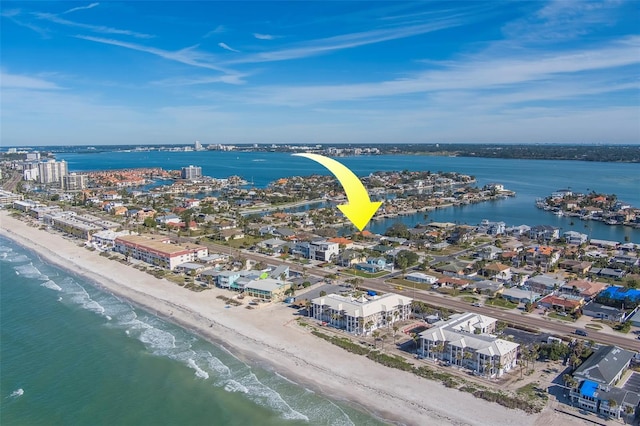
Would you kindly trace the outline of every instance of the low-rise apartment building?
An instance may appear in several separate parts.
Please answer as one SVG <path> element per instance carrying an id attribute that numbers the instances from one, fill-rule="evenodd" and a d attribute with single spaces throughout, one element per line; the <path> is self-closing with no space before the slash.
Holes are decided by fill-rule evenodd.
<path id="1" fill-rule="evenodd" d="M 207 247 L 195 245 L 184 245 L 171 243 L 169 238 L 152 238 L 141 236 L 122 236 L 115 239 L 114 250 L 127 256 L 144 261 L 144 262 L 172 270 L 182 263 L 191 262 L 209 255 Z"/>
<path id="2" fill-rule="evenodd" d="M 319 297 L 312 300 L 312 314 L 315 319 L 325 322 L 334 327 L 344 329 L 348 332 L 359 335 L 368 334 L 381 327 L 389 327 L 395 322 L 408 319 L 411 313 L 411 298 L 393 293 L 387 293 L 380 296 L 362 296 L 358 298 L 333 294 Z"/>
<path id="3" fill-rule="evenodd" d="M 495 330 L 497 320 L 483 315 L 472 313 L 453 314 L 447 321 L 443 320 L 436 323 L 430 328 L 420 333 L 420 339 L 419 354 L 425 358 L 441 360 L 461 367 L 468 368 L 480 374 L 490 377 L 498 377 L 511 370 L 516 366 L 519 345 L 499 338 L 492 334 Z"/>

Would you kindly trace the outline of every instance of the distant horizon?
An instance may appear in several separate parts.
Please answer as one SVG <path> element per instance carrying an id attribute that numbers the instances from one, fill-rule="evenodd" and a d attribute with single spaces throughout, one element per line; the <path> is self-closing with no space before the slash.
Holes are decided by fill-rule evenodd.
<path id="1" fill-rule="evenodd" d="M 380 143 L 353 143 L 349 142 L 315 143 L 294 142 L 286 143 L 273 143 L 257 142 L 235 143 L 206 143 L 199 141 L 205 151 L 209 145 L 250 147 L 256 145 L 260 147 L 271 146 L 285 147 L 286 146 L 312 146 L 321 145 L 322 147 L 331 146 L 366 146 L 370 147 L 381 146 L 414 146 L 418 145 L 431 146 L 439 145 L 444 147 L 461 145 L 466 146 L 471 146 L 475 145 L 482 146 L 578 146 L 593 147 L 597 146 L 602 147 L 611 146 L 615 147 L 634 146 L 640 146 L 640 142 L 621 143 L 607 143 L 603 142 L 581 143 L 544 142 L 516 143 L 505 142 L 501 143 L 483 142 L 447 142 L 415 143 L 392 142 Z M 50 147 L 71 147 L 75 148 L 90 147 L 188 147 L 194 147 L 195 141 L 189 143 L 185 142 L 167 143 L 151 143 L 141 144 L 125 143 L 103 144 L 50 144 L 36 145 L 38 144 L 5 146 L 0 147 L 0 152 L 5 152 L 9 149 L 30 149 Z"/>
<path id="2" fill-rule="evenodd" d="M 135 145 L 186 144 L 199 139 L 204 144 L 309 144 L 416 144 L 594 144 L 623 145 L 640 143 L 640 79 L 640 31 L 637 25 L 637 0 L 587 1 L 582 0 L 415 2 L 279 2 L 275 1 L 141 2 L 26 2 L 6 0 L 0 12 L 2 61 L 0 69 L 0 115 L 2 122 L 0 143 L 4 146 L 111 145 L 130 139 Z"/>

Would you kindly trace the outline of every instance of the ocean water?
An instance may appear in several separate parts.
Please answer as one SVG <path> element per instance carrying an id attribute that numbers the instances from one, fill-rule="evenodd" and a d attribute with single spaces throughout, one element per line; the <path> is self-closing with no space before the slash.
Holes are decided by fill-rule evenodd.
<path id="1" fill-rule="evenodd" d="M 2 425 L 364 425 L 380 425 L 384 423 L 344 402 L 331 400 L 263 367 L 246 363 L 227 350 L 97 289 L 79 277 L 41 261 L 37 255 L 4 238 L 0 238 L 0 360 L 0 421 Z"/>
<path id="2" fill-rule="evenodd" d="M 374 232 L 382 233 L 395 222 L 400 221 L 411 226 L 431 220 L 476 225 L 484 219 L 492 221 L 504 221 L 508 226 L 527 225 L 550 225 L 560 227 L 562 232 L 572 230 L 588 234 L 590 238 L 640 243 L 640 229 L 620 226 L 611 226 L 595 221 L 582 221 L 577 218 L 559 217 L 535 207 L 535 199 L 544 198 L 560 188 L 570 188 L 574 191 L 586 193 L 593 191 L 616 195 L 618 199 L 640 208 L 640 164 L 550 160 L 531 160 L 400 155 L 360 156 L 337 158 L 360 177 L 378 171 L 401 170 L 428 170 L 434 172 L 457 172 L 475 176 L 478 186 L 496 182 L 517 193 L 516 197 L 484 203 L 432 211 L 426 219 L 423 213 L 397 218 L 370 222 L 369 229 Z M 327 169 L 308 159 L 284 153 L 203 151 L 199 152 L 175 152 L 152 151 L 146 152 L 74 153 L 60 155 L 57 159 L 66 159 L 70 171 L 79 171 L 144 167 L 161 167 L 165 169 L 177 169 L 190 165 L 201 166 L 204 175 L 220 178 L 238 175 L 251 182 L 257 187 L 264 187 L 281 177 L 316 174 L 330 175 Z"/>

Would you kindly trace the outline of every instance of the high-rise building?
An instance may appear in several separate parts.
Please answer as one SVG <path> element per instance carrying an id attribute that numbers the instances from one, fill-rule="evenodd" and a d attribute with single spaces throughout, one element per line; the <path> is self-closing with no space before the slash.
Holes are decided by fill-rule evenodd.
<path id="1" fill-rule="evenodd" d="M 87 184 L 87 175 L 81 174 L 72 173 L 62 177 L 64 178 L 62 180 L 63 184 L 63 188 L 68 191 L 85 189 Z"/>
<path id="2" fill-rule="evenodd" d="M 58 161 L 52 159 L 38 164 L 39 174 L 38 178 L 40 183 L 47 184 L 62 184 L 62 177 L 68 174 L 67 162 L 63 160 L 58 162 Z"/>
<path id="3" fill-rule="evenodd" d="M 188 180 L 198 179 L 202 177 L 202 171 L 201 167 L 191 165 L 187 167 L 182 167 L 181 171 L 181 175 L 182 179 L 190 179 Z"/>
<path id="4" fill-rule="evenodd" d="M 194 146 L 194 148 L 196 151 L 200 151 L 203 150 L 203 147 L 199 140 L 198 142 L 196 139 Z"/>

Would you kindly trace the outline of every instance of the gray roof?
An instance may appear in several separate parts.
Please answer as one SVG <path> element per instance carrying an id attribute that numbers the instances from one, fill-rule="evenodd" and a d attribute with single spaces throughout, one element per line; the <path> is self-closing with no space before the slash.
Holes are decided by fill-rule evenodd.
<path id="1" fill-rule="evenodd" d="M 598 314 L 598 313 L 608 315 L 614 315 L 624 313 L 624 311 L 614 307 L 608 306 L 598 303 L 594 302 L 590 302 L 583 307 L 583 312 L 585 311 L 592 312 Z"/>
<path id="2" fill-rule="evenodd" d="M 579 366 L 573 376 L 580 380 L 590 380 L 601 384 L 612 385 L 614 380 L 618 375 L 628 364 L 635 354 L 632 352 L 616 346 L 602 346 Z"/>

